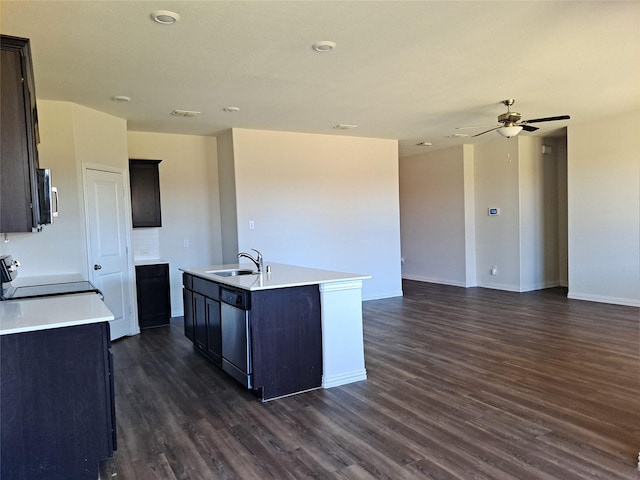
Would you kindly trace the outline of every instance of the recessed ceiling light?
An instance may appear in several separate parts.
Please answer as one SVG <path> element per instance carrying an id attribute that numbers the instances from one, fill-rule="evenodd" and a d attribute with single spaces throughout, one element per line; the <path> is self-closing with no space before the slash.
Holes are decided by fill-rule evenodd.
<path id="1" fill-rule="evenodd" d="M 334 42 L 328 41 L 320 41 L 313 44 L 312 47 L 315 51 L 320 52 L 322 53 L 331 51 L 335 49 L 336 45 Z"/>
<path id="2" fill-rule="evenodd" d="M 424 142 L 420 142 L 415 145 L 419 146 L 432 146 L 432 143 L 423 141 Z"/>
<path id="3" fill-rule="evenodd" d="M 358 126 L 359 125 L 351 124 L 341 124 L 343 123 L 335 125 L 331 128 L 336 129 L 345 130 L 357 128 Z"/>
<path id="4" fill-rule="evenodd" d="M 112 96 L 111 99 L 112 101 L 121 103 L 125 103 L 130 101 L 131 99 L 130 97 L 122 95 L 118 95 L 116 96 Z"/>
<path id="5" fill-rule="evenodd" d="M 240 111 L 240 109 L 239 107 L 231 106 L 227 106 L 229 107 L 225 107 L 222 109 L 224 112 L 231 113 L 235 113 Z"/>
<path id="6" fill-rule="evenodd" d="M 176 23 L 180 19 L 180 15 L 174 12 L 166 10 L 158 10 L 150 13 L 150 18 L 154 21 L 160 24 L 166 25 L 170 25 Z"/>

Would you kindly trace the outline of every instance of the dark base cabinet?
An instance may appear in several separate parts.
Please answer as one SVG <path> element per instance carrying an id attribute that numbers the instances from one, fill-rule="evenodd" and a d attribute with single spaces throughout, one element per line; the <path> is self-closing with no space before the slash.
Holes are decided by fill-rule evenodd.
<path id="1" fill-rule="evenodd" d="M 263 401 L 320 387 L 322 382 L 322 344 L 319 287 L 315 285 L 244 292 L 248 299 L 244 308 L 248 312 L 250 344 L 248 374 L 252 377 L 248 382 Z M 223 334 L 225 319 L 221 315 L 221 284 L 185 273 L 183 273 L 183 286 L 185 335 L 194 342 L 195 348 L 218 366 L 233 360 L 225 357 L 225 339 L 241 343 L 234 334 Z M 223 284 L 222 290 L 229 291 Z"/>
<path id="2" fill-rule="evenodd" d="M 196 348 L 218 366 L 222 365 L 221 346 L 221 334 L 219 292 L 219 285 L 187 274 L 183 274 L 183 288 L 185 336 L 194 342 Z"/>
<path id="3" fill-rule="evenodd" d="M 112 357 L 110 351 L 110 337 L 108 322 L 0 336 L 0 370 L 1 374 L 0 411 L 1 478 L 15 480 L 90 480 L 98 479 L 99 462 L 112 456 L 116 448 L 115 413 Z"/>
<path id="4" fill-rule="evenodd" d="M 140 265 L 136 266 L 136 285 L 138 308 L 138 317 L 139 325 L 141 329 L 166 325 L 170 324 L 171 311 L 170 296 L 169 264 L 153 264 L 151 265 Z"/>

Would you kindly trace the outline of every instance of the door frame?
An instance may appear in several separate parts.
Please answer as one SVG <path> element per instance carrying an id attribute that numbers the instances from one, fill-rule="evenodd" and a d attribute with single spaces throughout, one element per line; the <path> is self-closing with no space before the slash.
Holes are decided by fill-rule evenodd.
<path id="1" fill-rule="evenodd" d="M 89 232 L 88 193 L 87 189 L 88 185 L 87 174 L 87 170 L 95 170 L 118 174 L 122 176 L 124 191 L 125 227 L 126 233 L 127 264 L 126 279 L 128 286 L 131 303 L 129 318 L 131 335 L 138 335 L 140 331 L 137 315 L 137 298 L 135 286 L 135 269 L 131 245 L 132 229 L 131 198 L 128 170 L 106 165 L 82 162 L 82 181 L 84 220 L 85 237 L 86 247 L 86 270 L 88 275 L 93 261 L 91 257 L 91 244 Z"/>

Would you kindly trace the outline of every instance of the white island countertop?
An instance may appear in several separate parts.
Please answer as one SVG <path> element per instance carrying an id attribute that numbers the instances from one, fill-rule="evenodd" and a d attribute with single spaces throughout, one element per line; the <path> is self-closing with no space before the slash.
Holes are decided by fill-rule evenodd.
<path id="1" fill-rule="evenodd" d="M 250 269 L 255 271 L 255 266 L 251 263 L 216 265 L 204 267 L 183 268 L 179 270 L 189 274 L 241 289 L 251 291 L 293 287 L 298 286 L 350 281 L 359 281 L 371 278 L 370 275 L 357 274 L 333 271 L 275 263 L 265 262 L 264 271 L 260 274 L 241 275 L 224 277 L 211 272 L 218 270 L 243 269 Z M 267 272 L 267 267 L 270 267 L 270 272 Z"/>
<path id="2" fill-rule="evenodd" d="M 95 323 L 113 320 L 114 316 L 97 294 L 93 293 L 80 293 L 75 294 L 16 300 L 0 301 L 0 335 L 4 335 L 41 330 Z"/>

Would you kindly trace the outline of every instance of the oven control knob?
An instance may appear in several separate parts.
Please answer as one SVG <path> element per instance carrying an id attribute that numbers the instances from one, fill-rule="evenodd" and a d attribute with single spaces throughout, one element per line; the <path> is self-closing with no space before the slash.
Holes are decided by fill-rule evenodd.
<path id="1" fill-rule="evenodd" d="M 102 269 L 102 266 L 98 264 L 95 264 L 93 268 L 95 269 L 93 270 L 98 270 Z"/>

